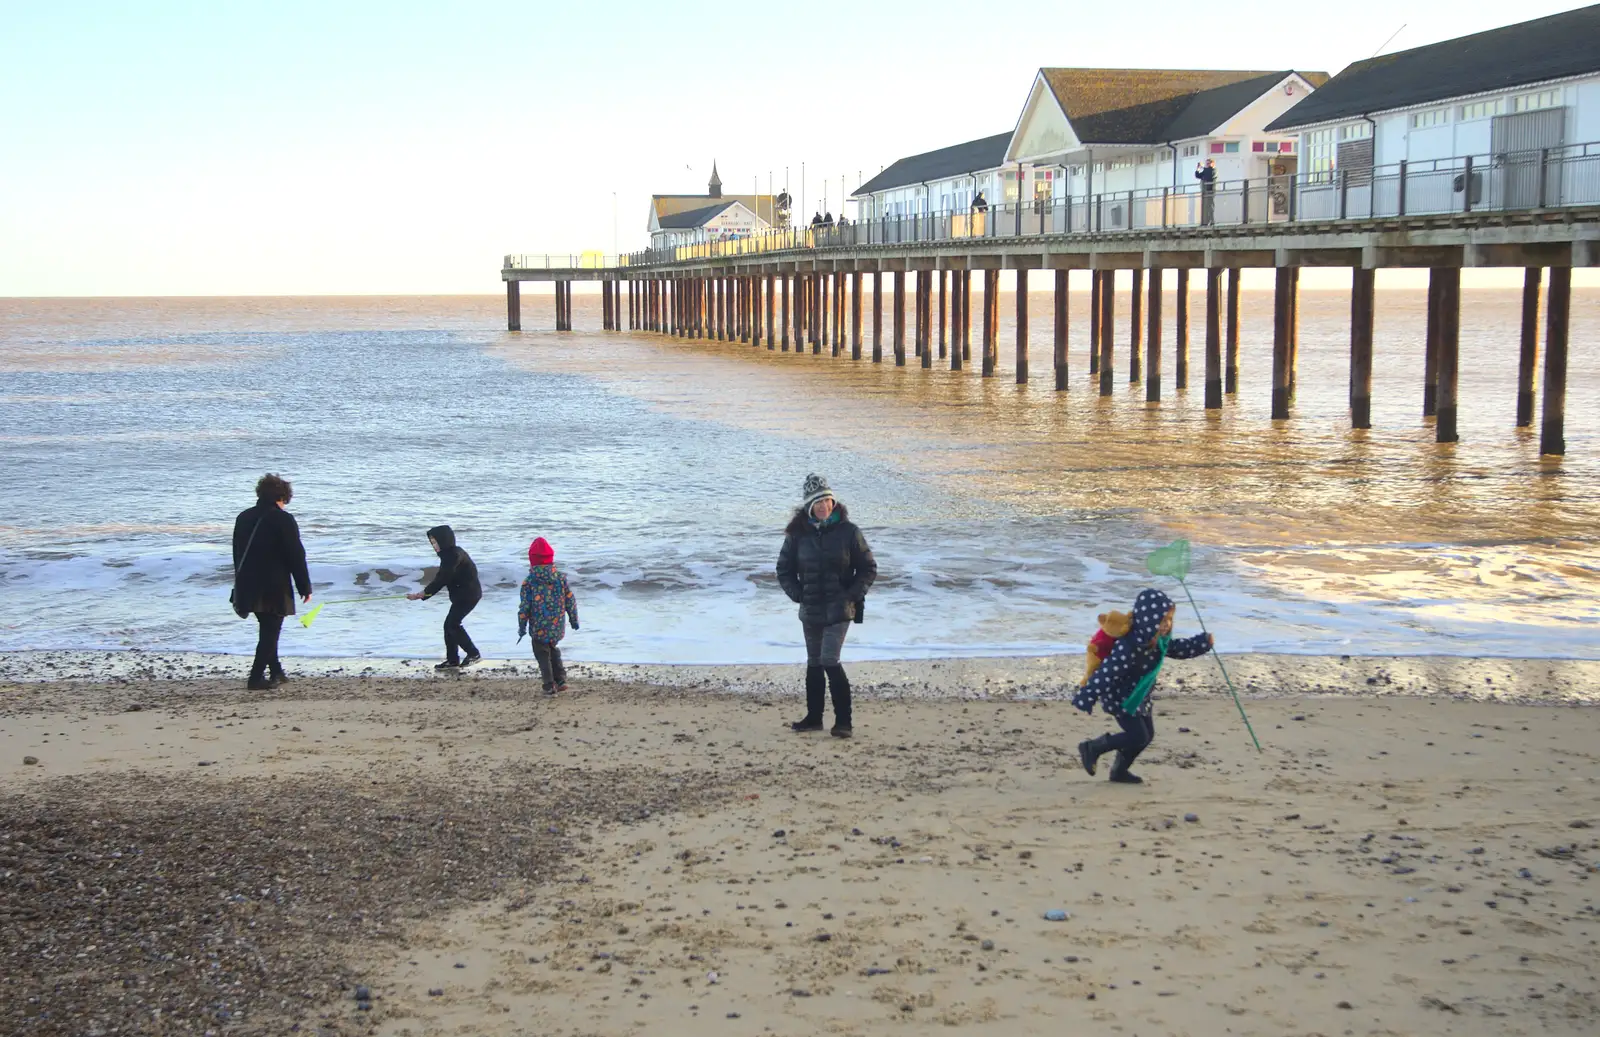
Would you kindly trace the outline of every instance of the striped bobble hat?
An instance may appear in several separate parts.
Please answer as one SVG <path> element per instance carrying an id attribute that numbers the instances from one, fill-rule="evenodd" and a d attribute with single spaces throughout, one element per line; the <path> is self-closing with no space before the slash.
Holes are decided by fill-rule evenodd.
<path id="1" fill-rule="evenodd" d="M 808 475 L 805 480 L 802 491 L 803 501 L 802 507 L 808 511 L 820 499 L 833 499 L 834 495 L 826 479 L 814 473 Z"/>

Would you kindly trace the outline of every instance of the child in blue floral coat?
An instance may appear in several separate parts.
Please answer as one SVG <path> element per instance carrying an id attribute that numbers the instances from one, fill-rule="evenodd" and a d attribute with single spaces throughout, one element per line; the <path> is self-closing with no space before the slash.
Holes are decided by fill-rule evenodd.
<path id="1" fill-rule="evenodd" d="M 539 665 L 544 693 L 551 695 L 567 690 L 565 669 L 558 644 L 565 634 L 565 623 L 569 617 L 574 630 L 580 629 L 575 599 L 564 575 L 555 568 L 553 547 L 541 536 L 533 541 L 529 549 L 530 572 L 521 585 L 518 618 L 520 639 L 525 634 L 531 635 L 533 653 Z"/>
<path id="2" fill-rule="evenodd" d="M 1203 655 L 1213 647 L 1211 635 L 1203 633 L 1180 641 L 1170 638 L 1176 606 L 1166 594 L 1152 588 L 1139 593 L 1132 614 L 1131 630 L 1116 641 L 1106 659 L 1073 697 L 1074 706 L 1090 713 L 1097 702 L 1122 728 L 1121 734 L 1108 734 L 1079 744 L 1082 765 L 1092 777 L 1100 755 L 1115 750 L 1118 756 L 1109 776 L 1112 782 L 1138 784 L 1143 780 L 1128 771 L 1133 761 L 1154 739 L 1152 703 L 1155 680 L 1166 657 L 1185 659 Z"/>

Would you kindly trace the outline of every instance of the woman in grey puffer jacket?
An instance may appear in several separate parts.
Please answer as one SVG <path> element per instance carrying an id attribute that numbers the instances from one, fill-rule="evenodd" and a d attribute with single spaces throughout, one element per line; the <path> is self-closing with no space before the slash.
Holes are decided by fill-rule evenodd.
<path id="1" fill-rule="evenodd" d="M 850 685 L 839 657 L 850 623 L 862 619 L 865 595 L 878 575 L 873 554 L 859 528 L 849 520 L 846 506 L 836 501 L 825 479 L 813 473 L 805 479 L 802 504 L 788 525 L 776 567 L 777 580 L 791 600 L 798 604 L 807 650 L 806 692 L 807 712 L 803 719 L 790 725 L 795 732 L 821 731 L 826 691 L 831 688 L 835 718 L 832 735 L 847 739 L 852 733 Z"/>

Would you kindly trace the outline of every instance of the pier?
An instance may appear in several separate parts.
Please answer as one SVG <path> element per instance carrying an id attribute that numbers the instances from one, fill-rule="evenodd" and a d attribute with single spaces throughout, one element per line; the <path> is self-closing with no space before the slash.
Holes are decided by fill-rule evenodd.
<path id="1" fill-rule="evenodd" d="M 886 362 L 939 366 L 962 372 L 971 361 L 973 323 L 977 323 L 980 377 L 995 377 L 999 360 L 999 272 L 1016 272 L 1016 382 L 1028 382 L 1029 274 L 1053 277 L 1054 384 L 1063 393 L 1071 387 L 1067 341 L 1070 275 L 1083 270 L 1091 279 L 1090 391 L 1111 396 L 1116 390 L 1117 271 L 1130 271 L 1128 383 L 1145 382 L 1147 402 L 1160 403 L 1165 368 L 1162 296 L 1168 270 L 1178 283 L 1172 352 L 1173 386 L 1182 391 L 1189 383 L 1188 282 L 1192 271 L 1204 279 L 1202 382 L 1206 409 L 1215 410 L 1238 389 L 1239 279 L 1242 269 L 1274 270 L 1271 417 L 1290 419 L 1297 385 L 1299 270 L 1310 266 L 1351 268 L 1349 412 L 1352 428 L 1370 428 L 1376 270 L 1398 268 L 1427 269 L 1429 284 L 1420 408 L 1441 443 L 1457 442 L 1461 270 L 1469 268 L 1516 268 L 1524 271 L 1523 311 L 1517 346 L 1517 427 L 1539 423 L 1541 455 L 1563 453 L 1571 270 L 1600 265 L 1600 145 L 1583 145 L 1537 156 L 1542 181 L 1555 187 L 1525 207 L 1494 206 L 1494 192 L 1453 192 L 1434 170 L 1376 169 L 1358 185 L 1317 175 L 1217 185 L 1204 205 L 1193 204 L 1196 192 L 1167 189 L 888 219 L 829 227 L 788 229 L 612 257 L 505 256 L 508 329 L 521 330 L 520 283 L 554 281 L 556 330 L 571 330 L 571 283 L 600 282 L 603 328 L 747 343 L 753 348 Z M 884 340 L 884 278 L 892 294 L 888 352 Z M 1286 206 L 1251 205 L 1272 192 L 1287 200 Z M 1441 170 L 1472 168 L 1471 157 L 1439 165 Z M 863 339 L 865 306 L 871 305 L 869 353 Z M 907 280 L 912 294 L 909 354 L 906 322 Z"/>

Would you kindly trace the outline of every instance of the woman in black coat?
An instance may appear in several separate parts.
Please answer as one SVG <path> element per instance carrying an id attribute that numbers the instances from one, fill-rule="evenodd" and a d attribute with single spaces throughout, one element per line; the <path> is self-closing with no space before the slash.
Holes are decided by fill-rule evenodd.
<path id="1" fill-rule="evenodd" d="M 825 479 L 813 473 L 804 482 L 802 503 L 789 524 L 776 567 L 777 580 L 790 599 L 798 604 L 807 650 L 806 717 L 790 725 L 795 732 L 822 730 L 826 691 L 831 689 L 835 718 L 832 735 L 846 739 L 852 735 L 851 688 L 839 657 L 851 621 L 861 621 L 865 595 L 877 576 L 875 559 L 860 529 L 849 520 L 846 506 L 836 501 Z"/>
<path id="2" fill-rule="evenodd" d="M 284 508 L 292 498 L 292 484 L 275 474 L 266 474 L 256 483 L 257 504 L 237 515 L 232 543 L 235 570 L 234 607 L 240 615 L 255 613 L 259 624 L 258 643 L 248 682 L 250 690 L 267 690 L 288 679 L 278 655 L 279 638 L 285 617 L 295 613 L 295 591 L 304 603 L 310 600 L 312 588 L 297 522 Z"/>

